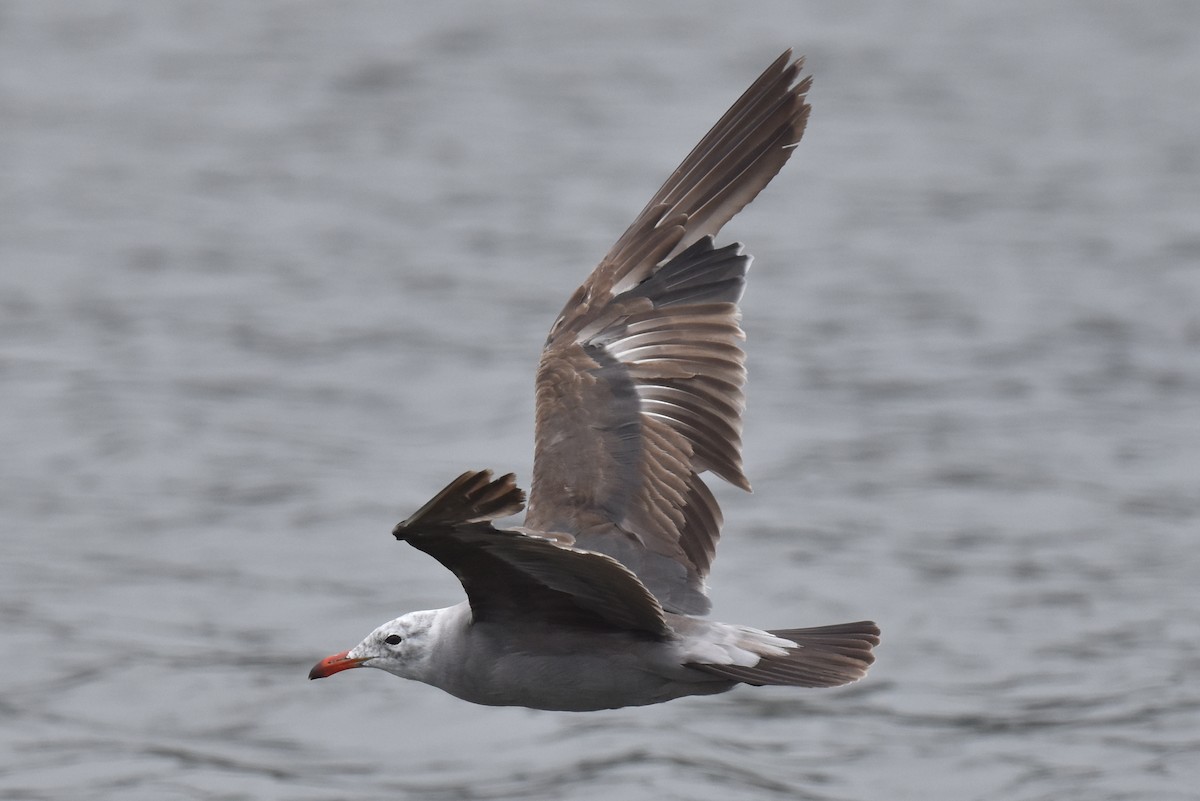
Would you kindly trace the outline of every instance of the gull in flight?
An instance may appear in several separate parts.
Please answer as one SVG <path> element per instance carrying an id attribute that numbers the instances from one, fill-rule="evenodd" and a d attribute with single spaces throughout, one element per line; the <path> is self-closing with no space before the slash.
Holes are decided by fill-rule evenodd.
<path id="1" fill-rule="evenodd" d="M 466 471 L 394 529 L 394 536 L 433 557 L 458 576 L 468 600 L 447 608 L 407 613 L 378 627 L 357 646 L 320 661 L 309 674 L 315 680 L 352 668 L 371 667 L 431 685 L 472 703 L 580 711 L 653 704 L 684 696 L 722 693 L 740 684 L 832 687 L 859 680 L 873 661 L 880 629 L 872 622 L 773 630 L 710 621 L 706 584 L 723 518 L 703 475 L 708 472 L 749 491 L 740 456 L 745 374 L 738 306 L 751 260 L 738 242 L 719 247 L 713 242 L 723 225 L 756 197 L 785 164 L 806 128 L 810 82 L 789 49 L 765 70 L 688 155 L 563 308 L 549 332 L 536 375 L 535 462 L 524 524 L 497 529 L 492 521 L 522 511 L 526 497 L 511 474 L 494 479 L 489 471 Z"/>

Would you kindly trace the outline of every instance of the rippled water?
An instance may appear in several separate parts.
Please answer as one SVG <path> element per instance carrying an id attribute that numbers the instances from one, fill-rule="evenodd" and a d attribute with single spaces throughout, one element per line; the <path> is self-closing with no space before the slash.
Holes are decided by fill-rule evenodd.
<path id="1" fill-rule="evenodd" d="M 854 4 L 417 4 L 26 2 L 0 5 L 0 478 L 3 687 L 0 708 L 0 799 L 1186 799 L 1200 786 L 1200 549 L 1200 5 L 1181 3 Z M 671 168 L 757 72 L 788 44 L 807 54 L 815 80 L 811 129 L 783 176 L 726 230 L 757 256 L 745 305 L 751 369 L 746 455 L 754 496 L 721 491 L 728 526 L 712 582 L 717 618 L 772 627 L 877 618 L 886 636 L 869 679 L 843 691 L 751 689 L 648 708 L 582 715 L 481 708 L 371 670 L 310 684 L 308 666 L 403 610 L 456 603 L 462 591 L 435 562 L 390 540 L 390 526 L 464 468 L 530 471 L 532 366 L 552 315 Z"/>

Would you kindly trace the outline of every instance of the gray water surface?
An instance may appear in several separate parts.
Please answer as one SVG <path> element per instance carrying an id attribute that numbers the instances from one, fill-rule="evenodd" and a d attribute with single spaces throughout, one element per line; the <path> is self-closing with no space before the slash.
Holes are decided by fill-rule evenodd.
<path id="1" fill-rule="evenodd" d="M 914 799 L 1194 799 L 1200 790 L 1200 102 L 1200 4 L 1176 3 L 542 3 L 28 2 L 0 4 L 0 799 Z M 308 683 L 307 668 L 402 611 L 457 603 L 462 589 L 435 561 L 390 539 L 390 527 L 465 468 L 531 471 L 533 365 L 552 316 L 662 180 L 748 82 L 787 45 L 809 54 L 814 111 L 807 135 L 781 177 L 725 231 L 757 256 L 744 305 L 750 375 L 745 457 L 754 495 L 718 488 L 728 525 L 712 579 L 716 618 L 774 628 L 876 618 L 885 630 L 878 662 L 864 683 L 830 692 L 751 688 L 649 708 L 580 715 L 478 707 L 371 670 Z"/>

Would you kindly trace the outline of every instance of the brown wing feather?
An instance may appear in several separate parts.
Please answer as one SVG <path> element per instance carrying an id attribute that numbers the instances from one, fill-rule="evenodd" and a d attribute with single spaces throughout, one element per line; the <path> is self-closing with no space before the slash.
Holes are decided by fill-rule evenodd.
<path id="1" fill-rule="evenodd" d="M 635 633 L 660 640 L 670 635 L 660 604 L 631 571 L 609 556 L 562 546 L 553 541 L 512 530 L 497 530 L 488 521 L 519 510 L 522 495 L 511 474 L 492 481 L 490 471 L 467 471 L 414 514 L 394 528 L 394 536 L 433 556 L 460 578 L 476 621 L 502 621 L 516 617 L 558 625 Z"/>
<path id="2" fill-rule="evenodd" d="M 793 61 L 788 50 L 762 74 L 684 160 L 569 301 L 551 329 L 538 371 L 536 455 L 526 528 L 572 535 L 578 546 L 608 554 L 628 566 L 670 611 L 698 614 L 709 610 L 703 587 L 720 531 L 721 511 L 699 475 L 708 469 L 740 488 L 750 489 L 740 463 L 744 373 L 738 306 L 750 258 L 736 245 L 716 249 L 711 238 L 774 177 L 803 133 L 809 109 L 804 97 L 810 80 L 800 80 L 801 61 Z"/>
<path id="3" fill-rule="evenodd" d="M 707 235 L 715 236 L 722 226 L 757 196 L 790 158 L 792 146 L 800 141 L 811 109 L 805 100 L 812 78 L 800 80 L 803 58 L 793 61 L 790 48 L 771 64 L 716 123 L 663 184 L 581 287 L 592 298 L 602 300 L 640 283 L 659 264 Z M 558 327 L 583 309 L 569 302 L 551 333 Z"/>
<path id="4" fill-rule="evenodd" d="M 525 493 L 516 486 L 515 477 L 511 472 L 493 481 L 490 471 L 466 471 L 442 490 L 410 517 L 396 526 L 394 533 L 405 529 L 440 524 L 453 524 L 486 521 L 518 513 L 524 508 Z"/>

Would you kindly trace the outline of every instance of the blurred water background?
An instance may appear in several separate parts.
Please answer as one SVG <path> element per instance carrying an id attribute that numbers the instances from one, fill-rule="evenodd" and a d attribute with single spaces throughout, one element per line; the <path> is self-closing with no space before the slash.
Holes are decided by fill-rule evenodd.
<path id="1" fill-rule="evenodd" d="M 696 3 L 55 2 L 0 3 L 0 799 L 955 799 L 1195 799 L 1200 777 L 1200 3 Z M 768 627 L 875 618 L 885 634 L 869 679 L 843 691 L 748 689 L 654 707 L 584 715 L 483 708 L 368 670 L 310 684 L 307 668 L 402 611 L 457 603 L 462 590 L 436 562 L 391 540 L 389 528 L 465 468 L 531 471 L 533 365 L 552 316 L 680 158 L 758 72 L 788 45 L 809 56 L 814 116 L 794 160 L 726 233 L 757 256 L 744 305 L 750 375 L 745 454 L 754 495 L 718 488 L 728 524 L 712 580 L 716 618 Z"/>

